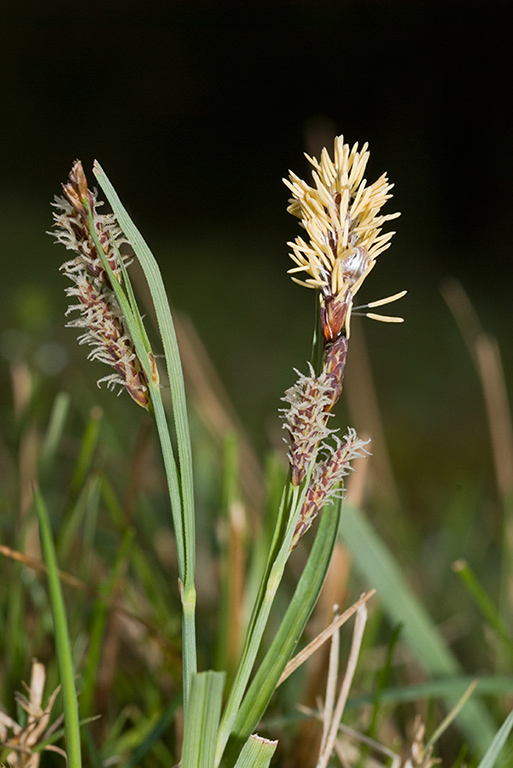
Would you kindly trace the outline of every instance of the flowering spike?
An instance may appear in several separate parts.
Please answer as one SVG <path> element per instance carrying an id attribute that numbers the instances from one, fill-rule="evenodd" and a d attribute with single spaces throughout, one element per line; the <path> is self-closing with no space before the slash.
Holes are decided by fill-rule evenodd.
<path id="1" fill-rule="evenodd" d="M 403 296 L 406 291 L 357 307 L 353 306 L 355 296 L 374 267 L 378 256 L 389 247 L 393 232 L 382 233 L 382 226 L 400 214 L 380 214 L 381 209 L 391 196 L 392 185 L 385 174 L 369 186 L 364 176 L 369 156 L 367 143 L 360 150 L 357 143 L 350 149 L 340 135 L 335 140 L 333 160 L 325 147 L 319 159 L 306 156 L 312 167 L 313 187 L 303 181 L 292 171 L 284 181 L 292 194 L 287 210 L 298 218 L 308 237 L 298 237 L 289 244 L 294 265 L 288 270 L 294 282 L 319 291 L 323 352 L 321 373 L 316 377 L 310 365 L 310 377 L 301 376 L 295 386 L 286 392 L 284 399 L 291 407 L 284 411 L 284 426 L 290 435 L 289 461 L 291 469 L 291 484 L 297 486 L 307 478 L 306 496 L 294 534 L 292 546 L 296 545 L 325 504 L 342 492 L 342 481 L 350 467 L 349 462 L 366 454 L 365 442 L 358 439 L 355 431 L 350 429 L 342 442 L 335 436 L 335 446 L 330 447 L 325 440 L 335 432 L 326 426 L 333 407 L 341 395 L 346 362 L 352 312 L 371 309 L 390 303 Z M 387 322 L 402 322 L 402 318 L 386 316 L 367 311 L 366 317 Z"/>
<path id="2" fill-rule="evenodd" d="M 347 349 L 347 338 L 341 335 L 338 340 L 328 345 L 321 374 L 317 378 L 310 365 L 310 376 L 299 375 L 297 383 L 285 393 L 283 400 L 291 405 L 289 409 L 283 409 L 284 419 L 284 427 L 289 433 L 290 438 L 289 461 L 291 468 L 291 481 L 294 486 L 299 485 L 305 477 L 311 462 L 316 456 L 319 446 L 324 439 L 335 431 L 326 427 L 330 412 L 340 397 L 345 368 Z"/>
<path id="3" fill-rule="evenodd" d="M 301 538 L 311 526 L 313 521 L 325 505 L 335 498 L 340 498 L 343 493 L 343 479 L 351 469 L 350 463 L 353 459 L 362 458 L 369 453 L 365 447 L 369 442 L 358 438 L 355 430 L 350 428 L 342 441 L 336 437 L 336 446 L 328 449 L 328 454 L 324 461 L 318 463 L 314 468 L 310 485 L 300 515 L 293 538 L 291 548 L 295 547 Z"/>
<path id="4" fill-rule="evenodd" d="M 111 281 L 104 268 L 95 241 L 97 237 L 115 277 L 121 284 L 122 276 L 119 248 L 126 241 L 113 215 L 99 215 L 96 210 L 99 205 L 95 194 L 88 189 L 86 178 L 80 161 L 76 161 L 70 173 L 68 183 L 62 185 L 65 197 L 56 197 L 53 205 L 58 211 L 54 213 L 55 239 L 77 255 L 60 267 L 64 274 L 74 284 L 66 289 L 66 295 L 76 297 L 77 303 L 69 306 L 66 315 L 78 309 L 80 316 L 68 322 L 66 326 L 84 329 L 84 333 L 78 338 L 79 343 L 93 346 L 87 359 L 96 359 L 114 368 L 114 373 L 100 379 L 97 383 L 106 382 L 108 387 L 123 386 L 139 405 L 146 408 L 149 404 L 149 392 L 143 368 L 137 356 L 134 343 L 124 321 L 123 315 L 112 289 Z"/>
<path id="5" fill-rule="evenodd" d="M 392 186 L 384 173 L 376 182 L 368 186 L 364 175 L 369 156 L 367 143 L 359 151 L 356 143 L 351 150 L 344 142 L 342 135 L 335 138 L 334 161 L 324 148 L 320 160 L 306 156 L 313 167 L 312 174 L 314 186 L 309 185 L 292 172 L 284 181 L 292 193 L 288 211 L 299 218 L 308 235 L 308 242 L 299 236 L 289 244 L 292 250 L 290 255 L 295 265 L 288 273 L 304 272 L 307 276 L 304 280 L 292 279 L 300 284 L 320 290 L 321 312 L 321 323 L 325 341 L 332 342 L 343 332 L 350 337 L 350 319 L 354 297 L 373 267 L 379 254 L 388 248 L 393 233 L 381 233 L 382 228 L 385 223 L 397 217 L 400 213 L 380 214 L 380 210 L 391 196 Z"/>
<path id="6" fill-rule="evenodd" d="M 316 377 L 310 365 L 310 376 L 305 376 L 297 372 L 299 377 L 295 385 L 286 391 L 285 395 L 282 399 L 289 404 L 290 408 L 282 410 L 284 421 L 283 427 L 289 432 L 290 440 L 290 447 L 288 455 L 291 469 L 291 481 L 294 486 L 298 486 L 302 482 L 317 451 L 320 441 L 327 437 L 332 431 L 327 426 L 327 412 L 331 405 L 333 397 L 331 384 L 327 381 L 325 376 Z"/>

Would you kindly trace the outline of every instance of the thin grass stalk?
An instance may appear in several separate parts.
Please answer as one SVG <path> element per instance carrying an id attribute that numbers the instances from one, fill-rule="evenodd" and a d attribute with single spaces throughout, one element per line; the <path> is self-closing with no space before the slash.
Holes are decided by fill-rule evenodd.
<path id="1" fill-rule="evenodd" d="M 365 604 L 362 604 L 357 612 L 352 642 L 345 675 L 342 683 L 338 700 L 334 709 L 329 729 L 316 768 L 326 768 L 333 752 L 340 722 L 343 714 L 356 668 L 362 642 L 364 630 L 367 619 L 367 608 Z"/>
<path id="2" fill-rule="evenodd" d="M 102 641 L 109 612 L 109 606 L 112 602 L 116 585 L 118 584 L 122 569 L 126 566 L 126 561 L 129 556 L 134 536 L 134 530 L 130 529 L 126 532 L 117 553 L 112 569 L 106 582 L 100 586 L 98 591 L 100 596 L 94 605 L 89 633 L 88 653 L 84 663 L 82 676 L 83 680 L 81 696 L 81 709 L 83 717 L 88 717 L 93 714 L 93 707 L 94 693 L 101 659 Z"/>
<path id="3" fill-rule="evenodd" d="M 62 691 L 68 764 L 69 768 L 81 768 L 80 732 L 77 693 L 75 685 L 75 675 L 63 596 L 58 571 L 55 552 L 48 515 L 44 501 L 37 488 L 34 495 L 40 531 L 41 545 L 48 571 L 48 582 L 54 627 L 56 650 L 60 681 Z"/>
<path id="4" fill-rule="evenodd" d="M 403 637 L 420 664 L 428 673 L 436 677 L 460 677 L 461 666 L 422 605 L 407 584 L 399 566 L 362 513 L 347 502 L 344 509 L 344 525 L 341 530 L 341 535 L 352 555 L 357 569 L 370 584 L 379 584 L 379 597 L 384 609 L 392 621 L 403 625 Z M 495 728 L 492 718 L 480 701 L 472 699 L 458 716 L 458 722 L 473 747 L 482 752 L 493 738 Z M 449 708 L 453 707 L 457 699 L 450 686 L 444 701 Z"/>
<path id="5" fill-rule="evenodd" d="M 196 593 L 194 583 L 195 559 L 195 520 L 191 445 L 182 368 L 175 331 L 167 297 L 158 264 L 139 231 L 131 219 L 102 168 L 95 162 L 93 171 L 109 202 L 119 224 L 132 246 L 145 275 L 153 302 L 163 347 L 172 399 L 180 465 L 180 474 L 177 473 L 165 414 L 158 386 L 152 387 L 151 371 L 148 380 L 165 465 L 175 524 L 175 531 L 180 559 L 180 592 L 183 609 L 184 697 L 186 703 L 189 689 L 191 676 L 197 669 L 195 619 Z"/>
<path id="6" fill-rule="evenodd" d="M 189 499 L 188 510 L 184 509 L 184 474 L 190 476 L 192 483 L 192 471 L 184 473 L 182 465 L 178 473 L 159 384 L 154 374 L 154 359 L 131 288 L 127 272 L 123 272 L 129 294 L 134 304 L 130 302 L 114 275 L 96 232 L 91 210 L 88 203 L 90 231 L 104 268 L 108 275 L 129 330 L 132 336 L 138 357 L 145 372 L 152 410 L 160 441 L 171 503 L 177 547 L 180 595 L 183 609 L 183 673 L 184 707 L 188 697 L 191 677 L 197 670 L 195 619 L 196 594 L 194 584 L 195 539 L 194 530 L 194 507 Z M 187 429 L 187 435 L 190 451 L 190 437 Z M 190 493 L 187 489 L 187 500 Z M 183 390 L 183 376 L 181 380 Z"/>
<path id="7" fill-rule="evenodd" d="M 180 548 L 182 559 L 182 566 L 180 570 L 184 577 L 179 579 L 179 588 L 183 614 L 182 633 L 184 708 L 187 704 L 192 675 L 197 672 L 197 658 L 195 620 L 196 592 L 194 584 L 194 564 L 190 565 L 194 559 L 195 539 L 190 533 L 191 526 L 189 525 L 190 515 L 186 513 L 181 503 L 180 508 L 182 512 L 178 529 L 175 527 L 176 540 L 180 542 Z M 176 468 L 167 421 L 161 396 L 159 390 L 153 400 L 155 415 L 155 420 L 161 444 L 163 457 L 168 481 L 168 487 L 175 494 L 177 478 Z"/>
<path id="8" fill-rule="evenodd" d="M 319 526 L 308 560 L 299 580 L 292 599 L 275 636 L 244 697 L 234 720 L 230 741 L 226 754 L 221 764 L 229 766 L 234 762 L 236 755 L 263 715 L 285 668 L 304 630 L 307 621 L 316 603 L 325 578 L 335 543 L 340 519 L 340 503 L 324 510 L 320 519 Z M 218 761 L 224 746 L 221 741 L 218 747 Z"/>
<path id="9" fill-rule="evenodd" d="M 443 734 L 454 720 L 458 714 L 473 694 L 478 683 L 478 679 L 475 679 L 469 686 L 460 699 L 450 712 L 446 716 L 427 741 L 423 753 L 428 754 L 438 741 Z"/>
<path id="10" fill-rule="evenodd" d="M 63 392 L 59 392 L 55 397 L 44 440 L 41 451 L 40 464 L 40 476 L 43 480 L 48 475 L 54 463 L 58 446 L 62 437 L 66 420 L 69 410 L 71 399 L 69 393 Z"/>
<path id="11" fill-rule="evenodd" d="M 504 649 L 509 657 L 510 661 L 513 661 L 513 643 L 511 635 L 508 628 L 504 622 L 496 607 L 478 580 L 475 574 L 469 566 L 467 562 L 463 560 L 458 560 L 453 566 L 453 570 L 457 574 L 476 604 L 484 618 L 502 644 Z"/>
<path id="12" fill-rule="evenodd" d="M 220 725 L 216 761 L 218 765 L 227 743 L 249 680 L 277 591 L 282 579 L 291 549 L 292 540 L 306 492 L 306 483 L 304 489 L 299 486 L 293 487 L 288 484 L 282 502 L 277 521 L 269 558 L 249 625 L 241 658 Z"/>

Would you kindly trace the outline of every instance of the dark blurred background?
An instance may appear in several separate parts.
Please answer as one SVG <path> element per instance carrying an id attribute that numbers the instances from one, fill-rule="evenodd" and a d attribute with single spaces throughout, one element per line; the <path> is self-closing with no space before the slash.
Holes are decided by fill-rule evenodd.
<path id="1" fill-rule="evenodd" d="M 387 211 L 401 210 L 392 246 L 362 289 L 362 300 L 373 300 L 407 287 L 409 294 L 396 308 L 407 320 L 401 327 L 363 321 L 391 455 L 408 503 L 423 512 L 420 488 L 444 498 L 464 476 L 492 478 L 490 452 L 480 391 L 467 350 L 440 293 L 440 281 L 451 276 L 463 282 L 486 330 L 498 336 L 511 382 L 513 345 L 511 329 L 513 174 L 512 95 L 512 6 L 510 2 L 421 2 L 310 0 L 262 2 L 220 0 L 3 3 L 0 21 L 1 122 L 0 205 L 2 276 L 0 288 L 2 362 L 22 356 L 43 374 L 44 386 L 72 388 L 79 375 L 95 395 L 95 378 L 104 374 L 99 364 L 84 366 L 85 350 L 76 346 L 73 331 L 63 329 L 65 281 L 57 270 L 67 254 L 44 233 L 51 227 L 50 202 L 78 156 L 88 171 L 97 157 L 161 263 L 173 305 L 191 316 L 254 442 L 264 444 L 276 425 L 276 411 L 283 390 L 294 382 L 293 365 L 305 369 L 310 352 L 313 295 L 290 282 L 287 241 L 298 235 L 297 223 L 286 211 L 288 193 L 281 180 L 290 167 L 301 175 L 310 174 L 302 151 L 316 151 L 340 132 L 350 144 L 370 142 L 369 183 L 386 170 L 396 187 Z M 8 375 L 3 375 L 1 389 L 3 415 L 10 400 Z"/>

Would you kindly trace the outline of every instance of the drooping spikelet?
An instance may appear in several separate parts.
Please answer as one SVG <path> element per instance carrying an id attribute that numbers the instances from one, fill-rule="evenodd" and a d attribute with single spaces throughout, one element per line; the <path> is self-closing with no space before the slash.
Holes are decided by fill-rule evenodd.
<path id="1" fill-rule="evenodd" d="M 312 174 L 314 186 L 309 185 L 292 172 L 284 181 L 293 194 L 288 211 L 299 218 L 308 235 L 308 240 L 298 237 L 288 244 L 292 249 L 291 257 L 295 264 L 290 273 L 306 273 L 305 279 L 291 278 L 300 284 L 320 290 L 322 331 L 327 342 L 336 339 L 344 329 L 349 337 L 351 312 L 355 295 L 374 266 L 378 255 L 388 248 L 394 232 L 382 233 L 382 227 L 388 221 L 396 218 L 400 213 L 381 214 L 380 210 L 391 196 L 392 185 L 385 174 L 368 187 L 364 175 L 369 156 L 367 143 L 359 151 L 356 143 L 351 150 L 344 142 L 342 135 L 335 138 L 333 161 L 325 147 L 322 151 L 320 161 L 306 155 L 313 168 Z M 403 292 L 366 306 L 378 306 L 403 296 Z M 375 318 L 394 322 L 402 319 L 370 315 Z"/>
<path id="2" fill-rule="evenodd" d="M 86 344 L 93 347 L 87 359 L 97 359 L 112 367 L 116 372 L 98 380 L 98 384 L 105 381 L 109 387 L 121 386 L 125 388 L 134 400 L 144 408 L 149 405 L 149 394 L 145 375 L 113 290 L 110 278 L 103 266 L 94 237 L 94 233 L 109 263 L 115 279 L 122 283 L 122 273 L 119 247 L 126 242 L 114 216 L 98 214 L 96 194 L 88 189 L 86 178 L 80 161 L 75 161 L 67 183 L 63 185 L 64 197 L 55 197 L 54 234 L 57 241 L 76 254 L 75 258 L 64 263 L 60 269 L 74 284 L 66 290 L 66 295 L 77 298 L 77 303 L 69 306 L 66 315 L 78 310 L 80 316 L 68 322 L 67 326 L 81 329 L 85 331 L 78 339 L 80 344 Z"/>
<path id="3" fill-rule="evenodd" d="M 315 465 L 306 497 L 292 541 L 292 548 L 296 546 L 299 540 L 310 527 L 316 516 L 322 511 L 323 507 L 333 499 L 341 496 L 343 492 L 342 481 L 351 469 L 350 463 L 353 459 L 362 458 L 368 453 L 365 447 L 369 441 L 364 441 L 358 438 L 355 430 L 350 428 L 342 441 L 335 436 L 335 447 L 327 447 L 327 457 Z"/>

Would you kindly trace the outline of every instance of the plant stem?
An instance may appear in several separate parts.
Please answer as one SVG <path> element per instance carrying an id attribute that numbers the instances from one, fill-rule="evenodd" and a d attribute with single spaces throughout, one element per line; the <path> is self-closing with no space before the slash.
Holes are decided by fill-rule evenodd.
<path id="1" fill-rule="evenodd" d="M 329 565 L 336 540 L 340 517 L 341 501 L 335 506 L 325 508 L 321 516 L 318 530 L 308 560 L 299 580 L 294 594 L 272 643 L 252 681 L 238 710 L 227 749 L 223 759 L 223 765 L 232 765 L 243 743 L 253 731 L 266 709 L 271 697 L 301 635 L 319 596 Z"/>
<path id="2" fill-rule="evenodd" d="M 238 712 L 256 657 L 269 616 L 290 552 L 291 542 L 306 491 L 306 483 L 302 490 L 298 487 L 286 489 L 278 517 L 268 562 L 254 607 L 241 659 L 220 724 L 216 757 L 216 765 L 219 764 Z M 287 521 L 284 534 L 283 532 L 283 521 Z"/>
<path id="3" fill-rule="evenodd" d="M 68 768 L 81 768 L 81 754 L 78 703 L 75 682 L 75 675 L 65 609 L 48 515 L 44 501 L 37 489 L 35 495 L 36 509 L 39 522 L 41 545 L 48 572 L 48 580 L 54 627 L 56 650 L 63 701 L 64 715 L 64 724 L 66 739 Z"/>
<path id="4" fill-rule="evenodd" d="M 179 588 L 183 612 L 183 674 L 184 708 L 189 694 L 192 674 L 197 671 L 197 661 L 195 631 L 195 614 L 196 594 L 194 584 L 195 560 L 195 520 L 191 448 L 183 376 L 177 342 L 167 297 L 157 262 L 120 200 L 112 185 L 99 165 L 95 163 L 94 172 L 125 235 L 129 239 L 146 278 L 154 305 L 163 346 L 172 397 L 180 467 L 178 472 L 158 382 L 153 381 L 149 355 L 151 351 L 140 313 L 136 305 L 127 272 L 123 271 L 128 293 L 128 298 L 113 276 L 109 265 L 97 236 L 93 220 L 90 221 L 91 232 L 104 267 L 112 281 L 113 289 L 122 309 L 138 355 L 146 374 L 154 416 L 160 440 L 170 498 L 177 545 L 179 577 Z"/>
<path id="5" fill-rule="evenodd" d="M 164 409 L 159 389 L 155 388 L 151 395 L 152 403 L 154 407 L 154 415 L 161 446 L 170 497 L 177 546 L 180 596 L 182 604 L 183 620 L 182 626 L 183 682 L 184 708 L 185 709 L 190 691 L 191 677 L 197 670 L 195 618 L 196 593 L 194 583 L 194 529 L 187 525 L 187 521 L 179 490 L 179 480 Z"/>

